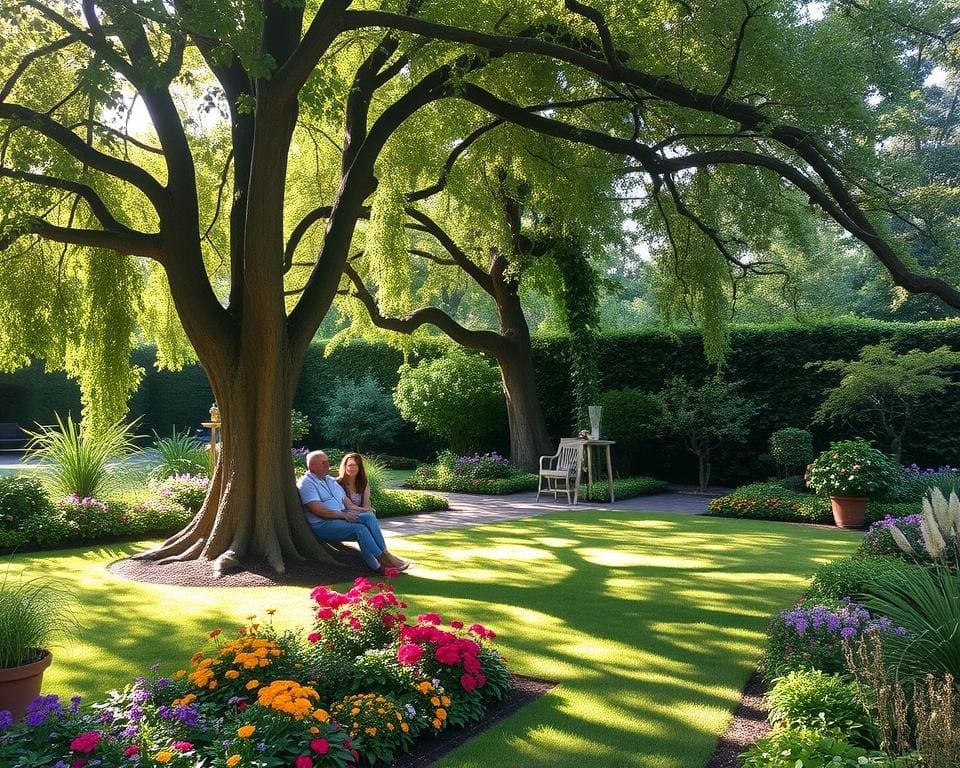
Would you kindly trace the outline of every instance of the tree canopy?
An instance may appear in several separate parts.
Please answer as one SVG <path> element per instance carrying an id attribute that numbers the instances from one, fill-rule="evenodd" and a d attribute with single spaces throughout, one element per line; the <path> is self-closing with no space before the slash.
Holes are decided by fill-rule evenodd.
<path id="1" fill-rule="evenodd" d="M 177 367 L 195 353 L 206 371 L 224 419 L 224 445 L 206 506 L 188 528 L 154 553 L 156 557 L 214 558 L 226 552 L 265 558 L 281 569 L 285 557 L 320 556 L 300 512 L 289 454 L 289 412 L 304 353 L 337 294 L 350 256 L 362 249 L 385 300 L 401 311 L 410 273 L 405 222 L 411 204 L 450 178 L 469 137 L 495 122 L 497 154 L 513 185 L 521 179 L 533 133 L 600 162 L 641 204 L 631 213 L 636 225 L 657 233 L 662 293 L 667 305 L 686 308 L 712 329 L 711 349 L 720 349 L 728 300 L 720 285 L 730 276 L 784 271 L 766 252 L 771 233 L 812 212 L 864 244 L 902 288 L 960 306 L 960 293 L 951 272 L 949 190 L 913 174 L 911 160 L 879 152 L 888 135 L 905 135 L 918 116 L 904 103 L 918 75 L 905 52 L 921 47 L 949 54 L 954 35 L 948 3 L 838 2 L 812 17 L 809 4 L 784 0 L 723 0 L 713 3 L 458 2 L 314 0 L 0 0 L 0 313 L 0 366 L 8 370 L 37 357 L 80 378 L 87 417 L 106 424 L 120 412 L 140 373 L 129 365 L 129 349 L 140 337 L 157 341 L 161 363 Z M 477 246 L 503 248 L 506 229 L 452 195 L 451 218 Z M 909 237 L 936 243 L 938 257 L 921 264 Z M 565 213 L 548 220 L 552 228 L 576 221 Z"/>

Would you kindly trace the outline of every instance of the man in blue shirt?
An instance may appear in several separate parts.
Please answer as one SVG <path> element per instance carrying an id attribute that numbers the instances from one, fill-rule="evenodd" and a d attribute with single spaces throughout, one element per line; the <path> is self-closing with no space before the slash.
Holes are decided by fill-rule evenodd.
<path id="1" fill-rule="evenodd" d="M 329 475 L 329 459 L 324 451 L 313 451 L 306 456 L 308 471 L 299 481 L 298 488 L 308 522 L 318 538 L 330 541 L 356 541 L 359 545 L 361 557 L 369 568 L 379 571 L 382 567 L 405 570 L 410 564 L 389 552 L 377 519 L 373 513 L 348 510 L 344 503 L 345 491 L 335 478 Z"/>

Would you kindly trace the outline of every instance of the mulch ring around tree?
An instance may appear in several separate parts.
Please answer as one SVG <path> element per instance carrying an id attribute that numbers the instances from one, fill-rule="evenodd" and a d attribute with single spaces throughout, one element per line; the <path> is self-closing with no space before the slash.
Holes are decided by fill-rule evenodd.
<path id="1" fill-rule="evenodd" d="M 767 713 L 763 703 L 765 687 L 761 673 L 757 670 L 748 680 L 729 727 L 719 740 L 713 754 L 704 768 L 737 768 L 740 763 L 738 755 L 750 748 L 760 738 L 770 732 L 771 726 L 767 720 Z"/>
<path id="2" fill-rule="evenodd" d="M 328 562 L 315 560 L 287 561 L 285 573 L 278 573 L 265 561 L 243 561 L 239 568 L 230 570 L 219 576 L 215 574 L 212 561 L 198 560 L 165 563 L 129 558 L 115 561 L 106 568 L 112 575 L 128 580 L 156 584 L 193 587 L 237 587 L 312 586 L 349 582 L 360 576 L 374 577 L 379 575 L 366 568 L 359 558 L 351 559 L 343 556 L 343 562 Z"/>

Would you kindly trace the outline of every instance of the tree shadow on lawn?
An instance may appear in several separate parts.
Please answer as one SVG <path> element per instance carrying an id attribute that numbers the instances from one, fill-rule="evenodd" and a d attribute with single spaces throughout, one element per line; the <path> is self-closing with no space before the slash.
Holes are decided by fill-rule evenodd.
<path id="1" fill-rule="evenodd" d="M 496 766 L 637 766 L 665 768 L 701 768 L 712 752 L 762 648 L 769 615 L 795 601 L 816 564 L 849 553 L 858 539 L 846 532 L 762 522 L 622 512 L 584 514 L 573 512 L 399 539 L 395 549 L 419 562 L 415 572 L 396 581 L 397 594 L 410 602 L 409 615 L 430 611 L 491 626 L 500 634 L 496 642 L 519 674 L 560 681 L 560 686 L 507 721 L 470 741 L 440 765 L 463 767 Z M 308 591 L 301 587 L 238 589 L 181 589 L 119 581 L 89 562 L 106 563 L 131 553 L 135 547 L 72 550 L 55 556 L 59 575 L 79 591 L 89 632 L 54 663 L 50 689 L 68 694 L 75 688 L 91 691 L 122 685 L 162 658 L 161 672 L 170 673 L 202 647 L 210 629 L 239 625 L 245 616 L 276 607 L 278 627 L 304 626 L 310 619 Z M 54 558 L 49 555 L 23 556 L 19 562 L 40 569 Z M 110 649 L 105 659 L 97 644 Z"/>

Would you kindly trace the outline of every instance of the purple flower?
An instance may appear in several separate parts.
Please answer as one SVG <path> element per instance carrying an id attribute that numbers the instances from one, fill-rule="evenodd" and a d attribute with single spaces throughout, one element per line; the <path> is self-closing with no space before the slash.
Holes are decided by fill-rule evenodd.
<path id="1" fill-rule="evenodd" d="M 49 695 L 47 696 L 40 696 L 33 700 L 28 706 L 25 721 L 30 727 L 36 727 L 46 722 L 51 716 L 57 720 L 61 719 L 64 714 L 58 695 Z"/>
<path id="2" fill-rule="evenodd" d="M 82 696 L 76 695 L 71 697 L 71 704 L 69 710 L 73 714 L 78 714 L 80 704 L 82 700 Z"/>
<path id="3" fill-rule="evenodd" d="M 140 705 L 149 700 L 152 696 L 150 691 L 142 689 L 137 689 L 133 691 L 132 698 L 133 704 Z"/>
<path id="4" fill-rule="evenodd" d="M 12 713 L 8 710 L 0 710 L 0 730 L 6 729 L 13 725 L 14 721 Z"/>

